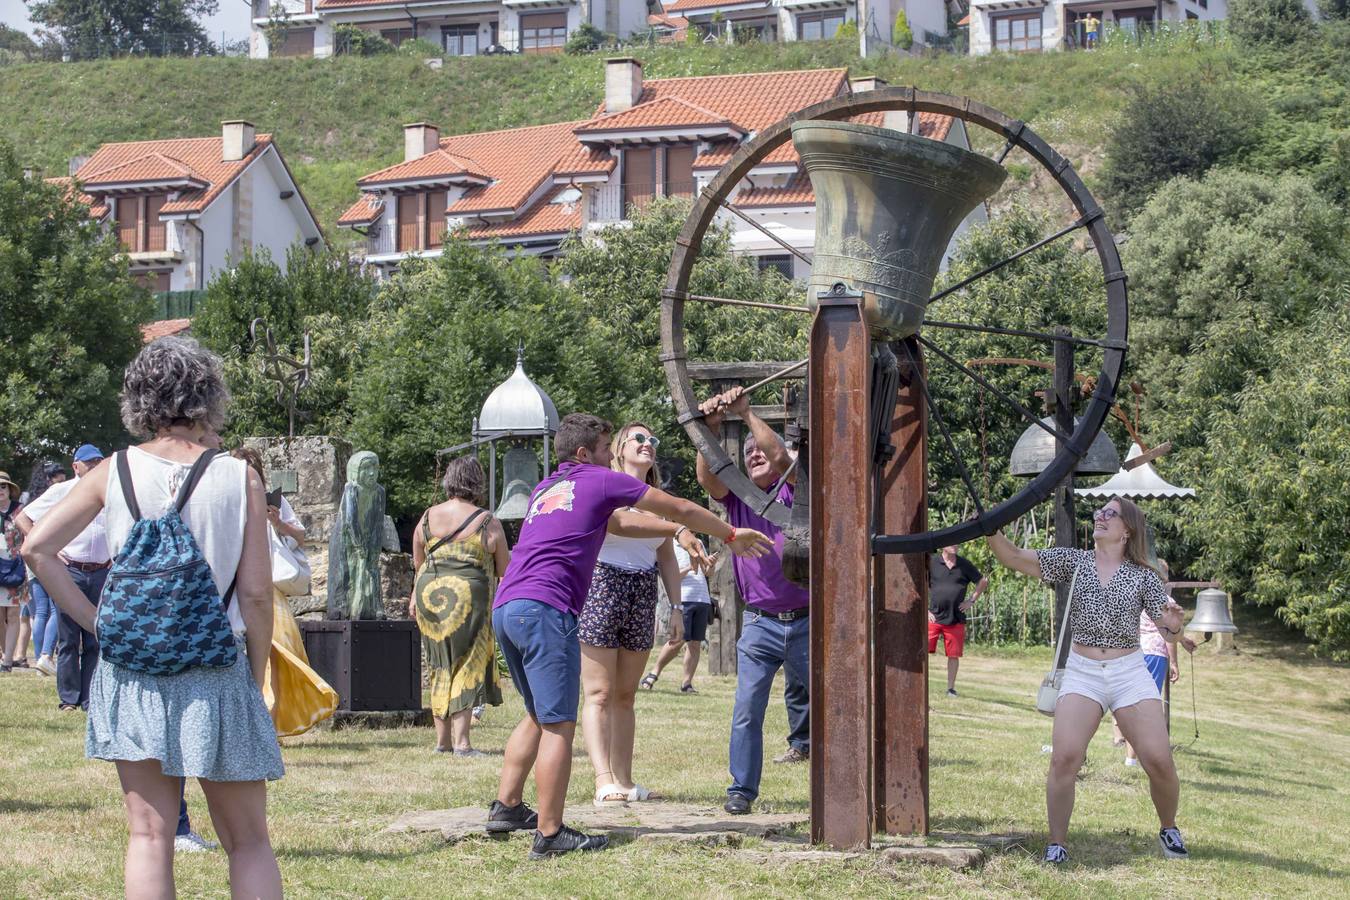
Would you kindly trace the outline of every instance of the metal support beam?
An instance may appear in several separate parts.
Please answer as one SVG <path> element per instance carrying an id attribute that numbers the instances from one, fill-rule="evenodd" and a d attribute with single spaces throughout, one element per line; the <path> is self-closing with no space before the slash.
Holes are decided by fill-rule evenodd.
<path id="1" fill-rule="evenodd" d="M 1061 340 L 1055 342 L 1054 395 L 1054 411 L 1057 428 L 1063 433 L 1070 434 L 1074 429 L 1073 417 L 1074 367 L 1073 343 Z M 1073 476 L 1071 472 L 1055 490 L 1053 503 L 1055 545 L 1061 547 L 1078 547 L 1074 506 Z M 1064 614 L 1068 603 L 1070 583 L 1065 582 L 1056 585 L 1055 620 L 1058 629 L 1068 627 Z M 1060 655 L 1055 668 L 1064 669 L 1072 642 L 1065 640 Z M 1071 334 L 1067 328 L 1058 325 L 1055 330 L 1056 334 L 1067 337 Z M 1056 437 L 1056 454 L 1063 452 L 1064 443 Z"/>
<path id="2" fill-rule="evenodd" d="M 929 782 L 927 657 L 928 554 L 876 555 L 873 603 L 874 652 L 874 694 L 875 828 L 890 834 L 926 834 L 929 829 Z M 896 455 L 883 465 L 878 478 L 878 530 L 891 535 L 927 532 L 927 408 L 919 376 L 911 360 L 922 366 L 922 349 L 911 337 L 908 355 L 899 344 L 896 350 L 900 371 L 898 399 L 889 431 Z"/>
<path id="3" fill-rule="evenodd" d="M 863 319 L 860 295 L 822 299 L 813 323 L 810 347 L 810 505 L 813 551 L 810 556 L 810 645 L 811 841 L 842 849 L 868 847 L 872 833 L 871 684 L 871 488 L 872 438 L 860 424 L 868 421 L 869 384 L 871 368 L 870 339 Z"/>

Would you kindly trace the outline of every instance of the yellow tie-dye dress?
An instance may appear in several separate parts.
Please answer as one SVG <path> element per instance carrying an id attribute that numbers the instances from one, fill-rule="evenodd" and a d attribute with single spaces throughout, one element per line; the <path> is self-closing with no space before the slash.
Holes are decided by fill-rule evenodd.
<path id="1" fill-rule="evenodd" d="M 491 607 L 495 583 L 494 561 L 487 547 L 486 530 L 491 517 L 483 514 L 481 526 L 466 538 L 437 544 L 424 520 L 423 541 L 429 552 L 415 579 L 416 619 L 422 634 L 426 660 L 430 671 L 431 710 L 440 719 L 478 705 L 501 705 L 502 697 L 497 678 L 494 637 L 491 626 Z"/>

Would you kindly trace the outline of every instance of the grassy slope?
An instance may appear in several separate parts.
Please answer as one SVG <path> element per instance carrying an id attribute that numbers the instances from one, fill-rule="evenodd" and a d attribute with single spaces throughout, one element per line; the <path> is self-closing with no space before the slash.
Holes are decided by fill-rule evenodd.
<path id="1" fill-rule="evenodd" d="M 242 116 L 273 133 L 326 228 L 355 197 L 355 178 L 398 159 L 402 151 L 401 123 L 423 119 L 439 124 L 444 135 L 587 117 L 603 95 L 602 57 L 538 56 L 447 60 L 439 72 L 404 56 L 318 60 L 144 59 L 0 67 L 0 137 L 14 142 L 26 159 L 50 173 L 64 174 L 68 157 L 91 152 L 102 142 L 216 134 L 221 119 Z M 842 45 L 820 44 L 641 48 L 647 78 L 849 65 L 854 74 L 879 74 L 892 82 L 971 96 L 1023 119 L 1089 173 L 1094 169 L 1107 121 L 1121 105 L 1125 83 L 1212 61 L 1218 52 L 1211 49 L 1181 56 L 1158 53 L 1034 54 L 995 57 L 885 58 L 861 61 Z"/>
<path id="2" fill-rule="evenodd" d="M 943 698 L 940 677 L 931 680 L 932 827 L 935 832 L 1028 832 L 1027 848 L 994 859 L 980 872 L 966 874 L 870 861 L 767 865 L 715 849 L 631 845 L 604 854 L 543 865 L 526 863 L 523 837 L 504 845 L 477 839 L 449 848 L 435 836 L 384 835 L 385 826 L 405 811 L 484 804 L 493 794 L 500 756 L 465 762 L 430 753 L 431 730 L 317 732 L 292 742 L 284 751 L 288 775 L 271 789 L 271 823 L 288 896 L 325 898 L 443 896 L 703 897 L 904 896 L 982 897 L 1333 896 L 1343 893 L 1350 853 L 1350 808 L 1347 804 L 1350 690 L 1345 668 L 1310 662 L 1304 650 L 1273 642 L 1243 616 L 1240 656 L 1196 655 L 1201 739 L 1176 755 L 1183 786 L 1181 818 L 1195 857 L 1187 864 L 1164 864 L 1156 848 L 1156 826 L 1141 773 L 1123 767 L 1106 726 L 1096 735 L 1082 776 L 1071 838 L 1074 863 L 1062 871 L 1047 871 L 1032 859 L 1044 842 L 1043 782 L 1050 722 L 1032 711 L 1033 695 L 1050 650 L 996 655 L 977 648 L 962 667 L 960 700 Z M 0 862 L 0 894 L 7 897 L 118 896 L 126 831 L 113 765 L 83 759 L 83 716 L 56 712 L 51 681 L 34 674 L 0 675 Z M 638 768 L 641 780 L 678 800 L 712 806 L 723 797 L 733 681 L 702 677 L 699 697 L 680 696 L 667 678 L 639 699 Z M 219 852 L 179 858 L 177 867 L 181 896 L 223 896 L 226 861 Z M 808 796 L 805 768 L 767 765 L 762 800 L 765 809 L 805 810 Z M 474 737 L 478 747 L 498 755 L 521 706 L 511 692 L 506 706 L 490 711 Z M 1190 665 L 1185 663 L 1173 720 L 1177 743 L 1191 741 Z M 579 740 L 569 803 L 587 803 L 590 771 Z M 777 754 L 787 727 L 778 691 L 769 709 L 767 751 Z M 211 834 L 199 789 L 187 792 L 196 825 Z"/>

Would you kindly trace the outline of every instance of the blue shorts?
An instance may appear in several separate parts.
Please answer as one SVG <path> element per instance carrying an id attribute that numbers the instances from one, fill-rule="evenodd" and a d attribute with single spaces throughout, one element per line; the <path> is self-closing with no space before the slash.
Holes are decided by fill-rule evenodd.
<path id="1" fill-rule="evenodd" d="M 1144 660 L 1145 664 L 1156 685 L 1161 696 L 1164 683 L 1169 671 L 1169 660 L 1167 656 L 1144 654 Z"/>
<path id="2" fill-rule="evenodd" d="M 580 687 L 580 651 L 577 630 L 577 617 L 535 600 L 516 598 L 493 610 L 493 627 L 513 682 L 523 699 L 528 714 L 541 724 L 577 721 Z"/>

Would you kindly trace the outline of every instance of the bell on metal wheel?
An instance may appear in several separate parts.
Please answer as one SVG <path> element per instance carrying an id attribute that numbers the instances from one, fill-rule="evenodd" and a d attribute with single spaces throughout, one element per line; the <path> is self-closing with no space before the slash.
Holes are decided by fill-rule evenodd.
<path id="1" fill-rule="evenodd" d="M 1185 630 L 1204 633 L 1207 642 L 1213 634 L 1232 634 L 1238 631 L 1230 616 L 1228 595 L 1224 591 L 1213 588 L 1208 588 L 1198 592 L 1196 600 L 1196 612 L 1190 622 L 1186 624 Z"/>
<path id="2" fill-rule="evenodd" d="M 501 501 L 494 513 L 497 518 L 504 521 L 522 521 L 528 513 L 530 495 L 540 479 L 538 458 L 532 449 L 524 447 L 513 447 L 507 451 L 504 459 L 503 470 L 505 485 Z"/>
<path id="3" fill-rule="evenodd" d="M 816 233 L 808 302 L 814 308 L 818 294 L 841 282 L 864 295 L 864 315 L 874 339 L 900 340 L 915 334 L 922 324 L 934 280 L 952 236 L 966 216 L 1001 187 L 1007 170 L 984 156 L 945 143 L 884 128 L 827 120 L 808 120 L 792 124 L 792 140 L 809 175 L 816 200 Z"/>

